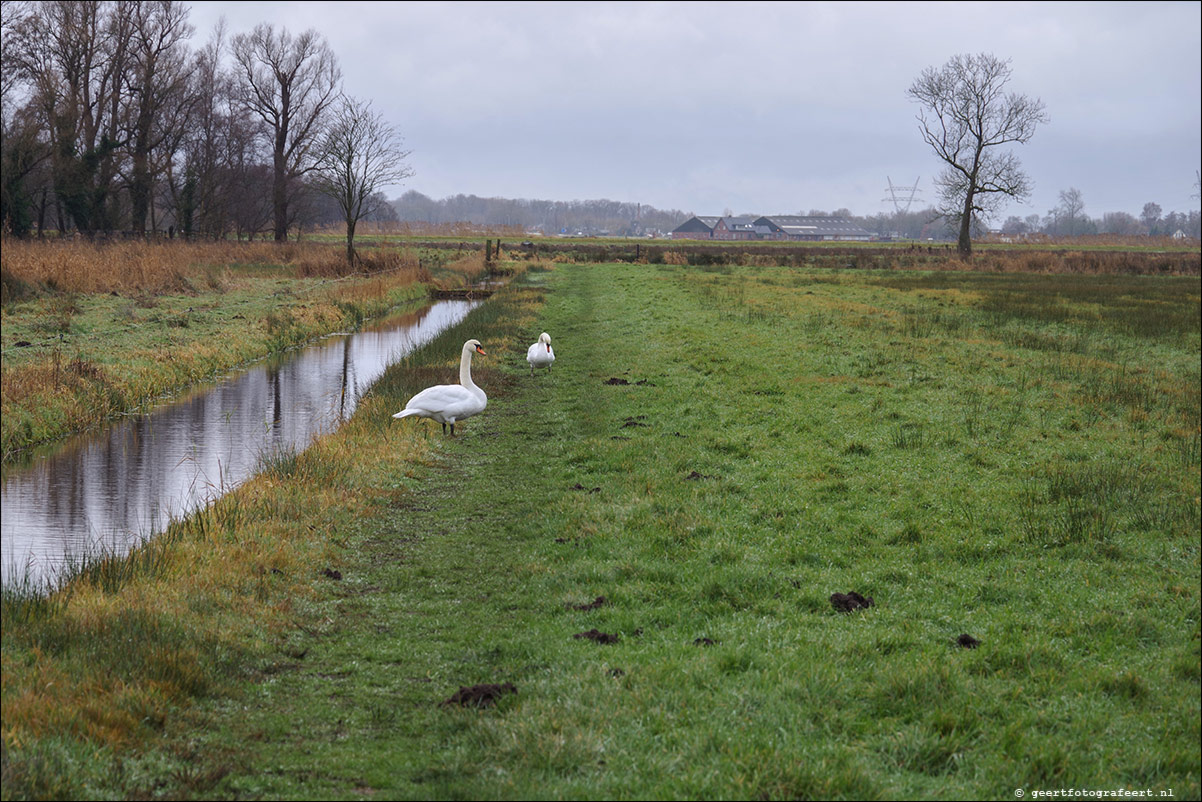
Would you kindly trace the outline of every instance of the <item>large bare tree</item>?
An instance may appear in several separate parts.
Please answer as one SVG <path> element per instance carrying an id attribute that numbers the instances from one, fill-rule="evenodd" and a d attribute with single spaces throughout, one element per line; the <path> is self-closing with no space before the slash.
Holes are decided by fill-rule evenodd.
<path id="1" fill-rule="evenodd" d="M 337 108 L 324 140 L 317 163 L 316 178 L 317 188 L 336 202 L 346 221 L 348 264 L 354 264 L 354 239 L 357 222 L 375 212 L 385 199 L 379 190 L 412 176 L 413 172 L 403 160 L 411 153 L 402 149 L 401 140 L 393 127 L 380 115 L 372 111 L 370 104 L 345 97 Z"/>
<path id="2" fill-rule="evenodd" d="M 129 181 L 132 230 L 139 234 L 145 233 L 147 216 L 151 209 L 156 178 L 166 171 L 187 130 L 185 123 L 196 97 L 190 90 L 190 75 L 193 65 L 185 45 L 193 30 L 187 22 L 188 8 L 176 0 L 148 0 L 132 4 L 131 11 L 130 69 L 126 73 L 127 92 L 131 107 L 128 139 L 131 158 Z"/>
<path id="3" fill-rule="evenodd" d="M 271 24 L 261 23 L 251 33 L 234 36 L 232 48 L 239 75 L 242 104 L 265 123 L 272 139 L 274 232 L 276 242 L 287 240 L 290 193 L 298 179 L 314 167 L 311 152 L 317 142 L 327 112 L 338 96 L 341 75 L 335 56 L 323 37 L 313 29 L 294 37 L 284 28 L 277 32 Z"/>
<path id="4" fill-rule="evenodd" d="M 1030 141 L 1038 125 L 1049 121 L 1041 100 L 1004 91 L 1012 73 L 1009 62 L 989 54 L 957 55 L 940 68 L 927 68 L 906 92 L 920 107 L 918 118 L 923 139 L 946 165 L 936 182 L 940 196 L 940 212 L 959 225 L 958 251 L 966 258 L 971 256 L 971 227 L 975 216 L 986 217 L 1000 209 L 1008 197 L 1020 200 L 1030 195 L 1032 187 L 1017 158 L 1003 146 Z"/>

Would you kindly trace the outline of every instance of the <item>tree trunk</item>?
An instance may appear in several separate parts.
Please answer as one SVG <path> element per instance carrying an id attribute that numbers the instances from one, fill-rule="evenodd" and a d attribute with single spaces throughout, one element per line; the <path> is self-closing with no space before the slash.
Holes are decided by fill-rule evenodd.
<path id="1" fill-rule="evenodd" d="M 147 154 L 135 151 L 133 158 L 132 176 L 129 188 L 129 194 L 131 206 L 131 227 L 133 232 L 139 236 L 143 236 L 146 231 L 146 225 L 150 204 L 150 186 L 151 180 Z"/>
<path id="2" fill-rule="evenodd" d="M 273 186 L 274 227 L 274 241 L 279 242 L 285 242 L 287 238 L 287 179 L 283 153 L 277 142 L 277 150 L 275 158 L 275 164 Z"/>
<path id="3" fill-rule="evenodd" d="M 356 226 L 356 222 L 352 217 L 348 216 L 346 221 L 347 225 L 347 251 L 346 253 L 349 267 L 353 268 L 355 253 L 353 244 Z"/>
<path id="4" fill-rule="evenodd" d="M 958 242 L 958 252 L 961 257 L 966 260 L 971 259 L 971 229 L 973 202 L 974 198 L 973 194 L 970 190 L 966 195 L 964 207 L 961 218 Z"/>

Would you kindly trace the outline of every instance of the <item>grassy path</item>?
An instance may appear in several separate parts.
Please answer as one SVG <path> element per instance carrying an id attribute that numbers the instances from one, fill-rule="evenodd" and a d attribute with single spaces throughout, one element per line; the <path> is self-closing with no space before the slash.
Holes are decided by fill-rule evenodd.
<path id="1" fill-rule="evenodd" d="M 525 340 L 550 330 L 559 358 L 552 373 L 530 377 L 517 342 L 497 362 L 477 361 L 477 380 L 490 394 L 489 408 L 454 440 L 435 440 L 433 460 L 420 471 L 399 462 L 375 484 L 398 488 L 391 502 L 341 534 L 341 580 L 329 584 L 248 695 L 188 721 L 196 760 L 171 791 L 215 798 L 992 798 L 1054 787 L 1171 789 L 1176 797 L 1198 795 L 1199 629 L 1196 457 L 1178 458 L 1172 397 L 1152 410 L 1160 424 L 1115 407 L 1093 408 L 1041 372 L 1047 354 L 907 329 L 940 313 L 897 304 L 897 288 L 797 274 L 787 290 L 724 271 L 692 277 L 674 268 L 575 266 L 529 276 L 547 300 Z M 1157 344 L 1106 340 L 1116 363 L 1126 348 L 1160 349 L 1165 382 L 1188 380 L 1197 339 L 1179 354 Z M 461 686 L 510 682 L 518 689 L 487 710 L 439 705 Z M 875 608 L 835 613 L 827 596 L 853 590 L 875 598 Z M 1058 480 L 1093 498 L 1092 512 L 1077 512 L 1053 487 Z M 593 629 L 619 637 L 609 645 L 573 636 Z M 410 377 L 378 391 L 403 400 Z M 982 641 L 976 650 L 956 646 L 962 632 Z"/>

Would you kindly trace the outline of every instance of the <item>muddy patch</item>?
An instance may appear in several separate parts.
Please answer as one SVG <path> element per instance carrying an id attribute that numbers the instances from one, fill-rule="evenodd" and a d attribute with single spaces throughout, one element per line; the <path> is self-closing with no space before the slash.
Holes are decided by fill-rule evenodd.
<path id="1" fill-rule="evenodd" d="M 649 426 L 641 421 L 646 419 L 646 415 L 640 415 L 638 416 L 625 418 L 621 428 L 641 427 L 645 428 Z"/>
<path id="2" fill-rule="evenodd" d="M 593 641 L 602 644 L 613 644 L 619 642 L 620 638 L 617 634 L 605 633 L 594 628 L 586 632 L 577 633 L 572 637 L 575 639 L 584 639 Z"/>
<path id="3" fill-rule="evenodd" d="M 701 473 L 693 469 L 685 478 L 686 481 L 692 481 L 716 478 L 714 476 Z"/>
<path id="4" fill-rule="evenodd" d="M 693 643 L 694 646 L 703 647 L 714 646 L 717 642 L 712 639 L 707 637 L 699 637 L 694 640 Z"/>
<path id="5" fill-rule="evenodd" d="M 598 596 L 594 601 L 582 604 L 571 604 L 567 605 L 568 609 L 579 611 L 589 611 L 597 609 L 609 603 L 605 596 Z"/>
<path id="6" fill-rule="evenodd" d="M 572 486 L 568 489 L 580 491 L 585 491 L 591 494 L 600 492 L 602 488 L 598 487 L 588 488 L 577 482 Z"/>
<path id="7" fill-rule="evenodd" d="M 461 686 L 457 692 L 440 704 L 440 706 L 470 706 L 480 708 L 494 706 L 500 697 L 508 693 L 517 693 L 517 688 L 510 681 L 502 684 L 481 684 L 469 687 Z"/>
<path id="8" fill-rule="evenodd" d="M 333 569 L 327 568 L 323 570 L 322 575 L 333 580 L 342 580 L 342 575 L 340 571 Z"/>
<path id="9" fill-rule="evenodd" d="M 851 612 L 860 609 L 865 609 L 875 606 L 873 597 L 865 597 L 854 591 L 852 591 L 846 594 L 835 593 L 830 596 L 830 601 L 832 605 L 837 611 L 844 612 Z"/>
<path id="10" fill-rule="evenodd" d="M 975 649 L 980 645 L 981 641 L 964 632 L 955 641 L 958 646 L 969 649 Z"/>
<path id="11" fill-rule="evenodd" d="M 624 386 L 629 386 L 633 384 L 635 386 L 656 386 L 655 384 L 646 379 L 641 379 L 633 383 L 624 378 L 618 377 L 611 377 L 602 382 L 607 385 Z"/>

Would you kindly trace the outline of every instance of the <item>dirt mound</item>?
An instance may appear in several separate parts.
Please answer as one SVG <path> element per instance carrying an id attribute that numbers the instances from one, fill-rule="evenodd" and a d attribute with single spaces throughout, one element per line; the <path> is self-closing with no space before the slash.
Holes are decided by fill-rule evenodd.
<path id="1" fill-rule="evenodd" d="M 845 594 L 835 593 L 830 596 L 830 601 L 836 610 L 843 612 L 851 612 L 858 609 L 864 609 L 875 606 L 874 601 L 872 597 L 865 597 L 854 591 Z"/>
<path id="2" fill-rule="evenodd" d="M 507 693 L 517 693 L 517 688 L 510 681 L 502 684 L 481 684 L 469 687 L 461 686 L 459 690 L 439 706 L 450 706 L 454 705 L 467 706 L 472 706 L 480 708 L 494 706 L 498 698 Z"/>
<path id="3" fill-rule="evenodd" d="M 603 644 L 613 644 L 619 642 L 620 638 L 617 634 L 613 634 L 601 632 L 594 628 L 586 632 L 578 633 L 572 636 L 575 639 L 586 639 Z"/>
<path id="4" fill-rule="evenodd" d="M 606 596 L 598 596 L 595 600 L 589 603 L 573 605 L 568 605 L 570 609 L 581 611 L 588 611 L 596 609 L 608 603 Z"/>

